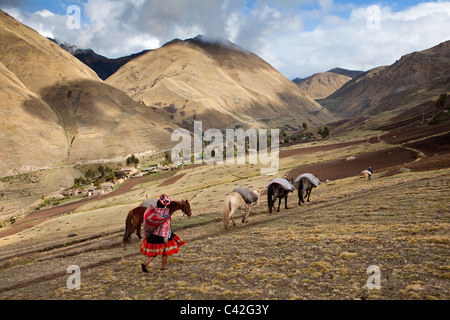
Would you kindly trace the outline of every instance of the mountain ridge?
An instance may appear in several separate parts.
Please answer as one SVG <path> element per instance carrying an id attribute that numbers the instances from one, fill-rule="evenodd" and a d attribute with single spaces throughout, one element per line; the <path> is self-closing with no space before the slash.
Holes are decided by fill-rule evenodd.
<path id="1" fill-rule="evenodd" d="M 74 45 L 67 44 L 65 43 L 61 43 L 55 39 L 47 38 L 50 40 L 58 44 L 62 48 L 71 54 L 90 68 L 103 80 L 105 80 L 113 74 L 122 66 L 128 62 L 141 55 L 146 53 L 151 50 L 145 50 L 125 56 L 117 58 L 108 58 L 97 53 L 92 49 L 88 48 L 84 49 L 79 48 Z"/>
<path id="2" fill-rule="evenodd" d="M 393 64 L 389 66 L 382 66 L 369 70 L 348 82 L 330 96 L 317 101 L 333 113 L 346 118 L 364 115 L 368 116 L 399 108 L 409 108 L 429 100 L 434 99 L 442 93 L 450 91 L 450 41 L 446 41 L 426 50 L 414 52 L 403 56 Z"/>
<path id="3" fill-rule="evenodd" d="M 348 70 L 340 68 L 335 68 L 326 72 L 318 73 L 312 75 L 306 78 L 302 79 L 297 78 L 294 82 L 299 88 L 309 96 L 315 100 L 322 99 L 327 97 L 342 87 L 346 83 L 356 77 L 360 75 L 363 71 L 356 71 Z"/>
<path id="4" fill-rule="evenodd" d="M 196 37 L 184 40 L 176 39 L 129 62 L 122 67 L 106 81 L 124 92 L 137 101 L 152 108 L 167 119 L 187 129 L 194 120 L 203 120 L 205 127 L 225 128 L 236 123 L 252 123 L 257 126 L 265 126 L 266 124 L 253 118 L 298 117 L 303 116 L 304 121 L 317 123 L 335 118 L 327 110 L 321 111 L 321 106 L 302 92 L 290 81 L 266 62 L 254 54 L 230 42 L 209 40 L 200 35 Z M 310 115 L 313 111 L 321 114 L 318 116 Z"/>

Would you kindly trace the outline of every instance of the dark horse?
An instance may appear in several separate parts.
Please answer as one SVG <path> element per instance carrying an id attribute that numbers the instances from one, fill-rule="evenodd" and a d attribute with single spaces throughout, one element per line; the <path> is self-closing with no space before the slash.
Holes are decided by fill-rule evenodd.
<path id="1" fill-rule="evenodd" d="M 141 232 L 141 228 L 143 221 L 144 214 L 148 207 L 141 205 L 131 210 L 128 214 L 126 220 L 126 225 L 125 232 L 123 238 L 123 242 L 124 246 L 127 242 L 130 242 L 130 238 L 132 234 L 136 231 L 136 235 L 137 235 L 139 239 L 142 239 Z M 169 210 L 170 208 L 169 214 L 172 215 L 175 211 L 180 210 L 189 217 L 192 215 L 190 205 L 188 200 L 182 200 L 180 201 L 172 201 L 168 206 Z"/>
<path id="2" fill-rule="evenodd" d="M 298 188 L 298 196 L 299 202 L 298 200 L 298 205 L 300 205 L 306 201 L 303 200 L 307 198 L 307 201 L 310 202 L 310 198 L 311 190 L 315 187 L 308 178 L 301 178 L 298 183 L 299 183 Z"/>
<path id="3" fill-rule="evenodd" d="M 301 203 L 302 203 L 306 202 L 303 200 L 307 198 L 307 201 L 310 202 L 310 196 L 312 189 L 316 187 L 320 184 L 320 180 L 318 178 L 311 174 L 307 173 L 300 176 L 294 181 L 299 183 L 298 184 L 298 200 L 299 198 L 298 204 L 300 207 Z"/>
<path id="4" fill-rule="evenodd" d="M 283 197 L 285 200 L 285 209 L 288 209 L 287 204 L 287 200 L 289 193 L 293 191 L 293 189 L 291 190 L 287 189 L 282 185 L 278 183 L 271 183 L 268 187 L 268 201 L 269 213 L 271 214 L 277 198 L 279 199 L 278 208 L 277 212 L 281 211 L 280 210 L 281 200 Z M 293 179 L 288 179 L 290 180 L 286 180 L 292 185 L 293 185 Z"/>

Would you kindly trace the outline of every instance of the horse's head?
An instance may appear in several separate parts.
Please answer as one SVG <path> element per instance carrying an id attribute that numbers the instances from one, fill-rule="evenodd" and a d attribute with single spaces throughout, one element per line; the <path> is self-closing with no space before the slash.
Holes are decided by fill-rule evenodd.
<path id="1" fill-rule="evenodd" d="M 190 206 L 188 199 L 184 200 L 181 201 L 182 206 L 181 204 L 181 209 L 183 212 L 183 216 L 184 214 L 187 215 L 189 217 L 191 217 L 192 214 Z"/>
<path id="2" fill-rule="evenodd" d="M 257 201 L 253 204 L 256 206 L 260 205 L 260 194 L 257 190 L 253 190 L 253 192 L 257 197 Z"/>

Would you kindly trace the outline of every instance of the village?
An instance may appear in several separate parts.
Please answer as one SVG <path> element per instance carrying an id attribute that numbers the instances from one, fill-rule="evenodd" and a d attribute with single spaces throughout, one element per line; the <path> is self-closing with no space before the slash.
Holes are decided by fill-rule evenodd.
<path id="1" fill-rule="evenodd" d="M 62 201 L 68 199 L 72 199 L 101 196 L 105 195 L 117 189 L 127 180 L 176 169 L 181 167 L 183 163 L 173 164 L 169 164 L 165 161 L 150 167 L 143 167 L 138 164 L 114 170 L 111 174 L 104 174 L 100 168 L 100 175 L 97 175 L 92 169 L 88 170 L 85 181 L 83 178 L 75 179 L 74 184 L 72 187 L 64 189 L 55 194 L 45 197 L 43 206 L 46 206 L 50 204 L 57 205 Z"/>

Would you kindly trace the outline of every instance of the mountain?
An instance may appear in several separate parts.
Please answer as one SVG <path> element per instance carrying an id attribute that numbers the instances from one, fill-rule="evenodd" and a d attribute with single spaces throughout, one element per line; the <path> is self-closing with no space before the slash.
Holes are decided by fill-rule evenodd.
<path id="1" fill-rule="evenodd" d="M 35 31 L 15 20 L 0 10 L 0 77 L 1 81 L 0 100 L 1 127 L 0 136 L 0 175 L 23 168 L 54 166 L 122 157 L 132 154 L 167 148 L 174 127 L 150 109 L 145 107 L 131 99 L 119 90 L 103 82 L 94 71 L 53 42 L 43 37 Z"/>
<path id="2" fill-rule="evenodd" d="M 182 127 L 191 129 L 195 120 L 203 120 L 203 128 L 223 128 L 236 125 L 243 126 L 276 127 L 280 128 L 284 125 L 301 125 L 302 121 L 313 123 L 322 123 L 336 118 L 304 93 L 294 84 L 266 62 L 254 54 L 226 40 L 211 40 L 201 35 L 192 39 L 182 40 L 176 39 L 155 50 L 150 51 L 126 64 L 106 80 L 107 83 L 121 90 L 143 105 L 150 107 L 168 120 Z"/>
<path id="3" fill-rule="evenodd" d="M 362 71 L 355 71 L 347 70 L 339 68 L 335 68 L 326 72 L 318 73 L 304 79 L 300 79 L 298 78 L 294 80 L 298 87 L 309 96 L 314 99 L 323 99 L 327 97 L 342 87 L 346 83 L 362 73 Z"/>
<path id="4" fill-rule="evenodd" d="M 62 48 L 70 53 L 94 71 L 103 80 L 105 80 L 113 74 L 122 66 L 137 57 L 143 54 L 148 52 L 150 50 L 144 50 L 138 53 L 123 57 L 114 59 L 110 59 L 106 57 L 100 55 L 95 52 L 91 49 L 80 49 L 73 45 L 69 45 L 64 43 L 58 43 L 58 41 L 49 38 L 49 39 L 59 44 Z"/>
<path id="5" fill-rule="evenodd" d="M 6 174 L 13 169 L 21 169 L 25 171 L 32 168 L 58 164 L 58 160 L 63 159 L 66 155 L 66 138 L 64 130 L 57 116 L 51 106 L 46 103 L 42 98 L 29 90 L 20 79 L 19 79 L 0 62 L 0 82 L 1 86 L 0 95 L 0 112 L 1 116 L 0 125 L 0 148 L 2 151 L 0 154 L 0 177 Z M 33 157 L 32 161 L 26 161 L 29 157 Z"/>
<path id="6" fill-rule="evenodd" d="M 450 41 L 446 41 L 430 49 L 406 55 L 392 65 L 375 68 L 360 75 L 347 83 L 331 95 L 324 99 L 317 101 L 332 112 L 344 117 L 369 116 L 400 108 L 407 109 L 436 98 L 442 93 L 450 91 Z"/>

